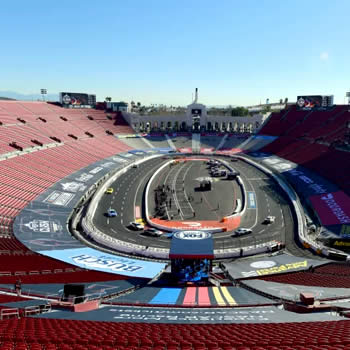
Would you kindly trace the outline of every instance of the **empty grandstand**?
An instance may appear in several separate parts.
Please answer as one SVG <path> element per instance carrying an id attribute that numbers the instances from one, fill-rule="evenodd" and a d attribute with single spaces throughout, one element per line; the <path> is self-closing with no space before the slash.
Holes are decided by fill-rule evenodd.
<path id="1" fill-rule="evenodd" d="M 69 109 L 45 102 L 0 101 L 1 156 L 0 197 L 0 283 L 1 349 L 252 349 L 344 349 L 350 345 L 345 335 L 348 328 L 349 269 L 347 255 L 349 218 L 348 137 L 348 106 L 334 105 L 321 109 L 305 109 L 292 105 L 272 115 L 253 133 L 245 128 L 206 130 L 208 124 L 197 130 L 193 125 L 186 131 L 154 130 L 138 134 L 125 120 L 122 113 L 86 108 Z M 206 181 L 212 185 L 207 188 L 200 186 Z"/>

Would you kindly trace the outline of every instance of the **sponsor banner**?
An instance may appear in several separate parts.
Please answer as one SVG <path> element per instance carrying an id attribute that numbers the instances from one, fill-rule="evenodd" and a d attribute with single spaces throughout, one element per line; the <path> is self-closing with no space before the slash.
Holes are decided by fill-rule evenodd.
<path id="1" fill-rule="evenodd" d="M 339 234 L 341 237 L 345 237 L 350 239 L 350 224 L 345 224 L 347 225 L 339 225 Z"/>
<path id="2" fill-rule="evenodd" d="M 70 248 L 83 247 L 84 245 L 74 238 L 71 235 L 67 227 L 67 223 L 71 212 L 71 208 L 60 207 L 33 201 L 26 208 L 21 211 L 20 215 L 17 216 L 13 226 L 15 237 L 31 250 L 35 251 L 52 249 L 53 250 Z"/>
<path id="3" fill-rule="evenodd" d="M 221 149 L 216 151 L 215 153 L 218 154 L 227 154 L 229 155 L 238 153 L 242 152 L 242 149 L 238 148 L 232 148 L 230 149 Z"/>
<path id="4" fill-rule="evenodd" d="M 229 217 L 223 218 L 223 220 L 219 222 L 220 221 L 171 221 L 154 218 L 150 220 L 154 225 L 161 226 L 164 230 L 168 231 L 181 230 L 214 230 L 229 231 L 237 228 L 240 224 L 240 220 L 241 220 L 240 216 Z"/>
<path id="5" fill-rule="evenodd" d="M 261 152 L 254 152 L 250 154 L 251 156 L 262 159 L 262 162 L 268 166 L 283 174 L 291 184 L 295 187 L 296 191 L 300 193 L 304 198 L 315 195 L 330 192 L 334 192 L 338 190 L 338 187 L 315 173 L 297 164 L 276 156 Z"/>
<path id="6" fill-rule="evenodd" d="M 349 240 L 350 242 L 350 224 L 343 224 L 341 225 L 329 225 L 322 227 L 320 234 L 320 236 L 324 239 L 332 238 L 337 239 Z"/>
<path id="7" fill-rule="evenodd" d="M 214 152 L 214 148 L 201 148 L 201 151 L 200 152 L 204 154 L 212 154 Z"/>
<path id="8" fill-rule="evenodd" d="M 155 148 L 144 150 L 145 152 L 150 153 L 171 153 L 175 151 L 170 147 L 168 148 L 164 147 L 162 148 Z"/>
<path id="9" fill-rule="evenodd" d="M 277 265 L 272 261 L 265 260 L 267 261 L 262 261 L 254 263 L 251 264 L 251 267 L 256 270 L 246 271 L 242 271 L 242 275 L 245 277 L 260 276 L 268 275 L 278 273 L 282 273 L 300 269 L 305 269 L 307 266 L 307 260 L 300 261 L 298 262 L 288 263 L 276 266 L 273 265 Z"/>
<path id="10" fill-rule="evenodd" d="M 131 153 L 127 152 L 123 152 L 125 153 L 119 153 L 118 156 L 122 158 L 131 160 L 131 159 L 135 157 L 135 155 Z"/>
<path id="11" fill-rule="evenodd" d="M 179 148 L 177 151 L 181 153 L 192 153 L 192 148 L 188 147 L 186 148 Z"/>
<path id="12" fill-rule="evenodd" d="M 251 209 L 256 209 L 256 199 L 255 192 L 253 192 L 247 191 L 247 200 L 248 208 Z"/>
<path id="13" fill-rule="evenodd" d="M 337 191 L 339 192 L 326 193 L 322 195 L 313 196 L 309 198 L 323 226 L 331 225 L 350 224 L 350 197 L 341 191 Z"/>
<path id="14" fill-rule="evenodd" d="M 97 182 L 101 178 L 110 172 L 124 166 L 125 160 L 122 158 L 113 157 L 97 162 L 74 173 L 68 176 L 56 183 L 43 193 L 36 198 L 35 201 L 63 207 L 72 208 L 76 206 L 91 186 Z"/>
<path id="15" fill-rule="evenodd" d="M 255 152 L 254 154 L 259 155 L 259 158 L 263 158 L 263 163 L 271 167 L 279 172 L 282 172 L 290 170 L 295 168 L 298 166 L 297 164 L 284 159 L 276 156 L 267 155 L 264 153 Z"/>
<path id="16" fill-rule="evenodd" d="M 261 258 L 251 258 L 241 262 L 238 261 L 234 263 L 223 263 L 225 267 L 233 278 L 243 278 L 254 277 L 287 272 L 305 270 L 309 269 L 312 266 L 317 266 L 330 262 L 326 260 L 321 261 L 310 259 L 303 259 L 285 254 L 275 256 L 268 256 Z"/>
<path id="17" fill-rule="evenodd" d="M 272 322 L 288 321 L 288 316 L 290 318 L 289 312 L 279 310 L 273 307 L 246 308 L 242 309 L 232 308 L 217 308 L 213 309 L 197 308 L 188 308 L 184 309 L 170 308 L 144 307 L 140 308 L 121 306 L 113 306 L 115 307 L 104 308 L 105 314 L 101 320 L 105 320 L 117 322 L 135 322 L 158 323 L 195 323 L 199 324 L 216 323 L 259 323 L 263 322 L 267 323 Z"/>
<path id="18" fill-rule="evenodd" d="M 124 166 L 124 165 L 128 164 L 129 160 L 122 157 L 119 157 L 119 155 L 114 156 L 109 158 L 107 158 L 112 160 L 116 163 L 120 165 L 120 164 Z"/>
<path id="19" fill-rule="evenodd" d="M 350 248 L 350 240 L 345 240 L 347 241 L 340 239 L 333 239 L 335 240 L 331 240 L 329 243 L 330 246 L 336 248 L 336 249 L 345 250 L 349 250 Z"/>
<path id="20" fill-rule="evenodd" d="M 333 192 L 337 191 L 337 187 L 316 174 L 302 167 L 298 166 L 296 168 L 282 172 L 289 182 L 293 184 L 297 192 L 305 198 L 315 195 L 323 194 L 329 192 Z"/>
<path id="21" fill-rule="evenodd" d="M 65 262 L 79 267 L 99 271 L 127 276 L 145 278 L 153 278 L 165 268 L 166 264 L 162 263 L 140 260 L 114 255 L 105 253 L 91 248 L 86 247 L 84 248 L 57 250 L 41 250 L 39 253 Z"/>
<path id="22" fill-rule="evenodd" d="M 72 203 L 71 204 L 70 208 L 75 206 L 75 201 L 72 202 L 73 197 L 74 199 L 74 195 L 75 194 L 56 190 L 51 190 L 53 191 L 47 191 L 40 197 L 44 197 L 42 201 L 43 203 L 52 204 L 59 206 L 65 207 L 69 207 L 69 203 Z M 38 201 L 40 201 L 40 198 L 38 198 Z"/>
<path id="23" fill-rule="evenodd" d="M 281 310 L 273 306 L 234 308 L 189 308 L 153 307 L 122 306 L 116 305 L 102 308 L 88 312 L 83 313 L 75 312 L 67 312 L 63 311 L 54 313 L 46 313 L 39 316 L 42 318 L 53 318 L 95 321 L 148 323 L 181 324 L 187 323 L 196 324 L 206 324 L 259 323 L 304 322 L 330 320 L 334 320 L 334 316 L 324 315 L 304 315 L 300 316 L 284 310 Z"/>
<path id="24" fill-rule="evenodd" d="M 157 219 L 155 218 L 150 220 L 153 224 L 161 225 L 172 230 L 203 230 L 218 229 L 223 227 L 223 225 L 218 221 L 172 221 Z"/>
<path id="25" fill-rule="evenodd" d="M 144 150 L 135 149 L 128 151 L 128 152 L 134 155 L 141 156 L 145 156 L 146 154 L 146 152 Z"/>

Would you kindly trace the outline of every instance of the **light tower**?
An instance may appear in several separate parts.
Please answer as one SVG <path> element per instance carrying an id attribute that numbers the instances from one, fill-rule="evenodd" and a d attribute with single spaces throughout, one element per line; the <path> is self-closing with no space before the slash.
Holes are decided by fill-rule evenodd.
<path id="1" fill-rule="evenodd" d="M 43 101 L 45 101 L 45 95 L 47 95 L 47 89 L 40 89 L 40 92 L 42 96 Z"/>
<path id="2" fill-rule="evenodd" d="M 350 91 L 349 91 L 347 92 L 346 93 L 346 98 L 348 99 L 348 103 L 350 106 Z"/>

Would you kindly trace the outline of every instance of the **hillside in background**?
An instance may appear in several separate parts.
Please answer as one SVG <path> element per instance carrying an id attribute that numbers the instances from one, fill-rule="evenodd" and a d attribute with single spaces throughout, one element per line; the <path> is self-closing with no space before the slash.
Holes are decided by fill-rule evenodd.
<path id="1" fill-rule="evenodd" d="M 16 100 L 12 98 L 4 97 L 0 96 L 0 100 Z"/>
<path id="2" fill-rule="evenodd" d="M 31 101 L 35 101 L 39 100 L 42 101 L 42 95 L 38 94 L 24 94 L 18 93 L 14 91 L 0 91 L 0 96 L 3 96 L 3 99 L 11 99 L 18 100 Z M 45 95 L 45 100 L 48 101 L 58 101 L 59 97 L 58 93 L 52 93 L 54 94 L 49 94 Z"/>

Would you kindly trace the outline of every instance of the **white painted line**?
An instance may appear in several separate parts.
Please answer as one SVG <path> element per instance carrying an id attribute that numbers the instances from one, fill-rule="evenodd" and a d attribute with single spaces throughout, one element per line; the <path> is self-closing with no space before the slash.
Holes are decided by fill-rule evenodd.
<path id="1" fill-rule="evenodd" d="M 136 205 L 136 198 L 141 185 L 144 181 L 147 176 L 148 176 L 150 172 L 154 172 L 154 169 L 153 166 L 151 170 L 147 172 L 145 176 L 144 175 L 140 181 L 139 179 L 138 185 L 136 189 L 133 203 L 133 210 L 135 209 Z M 145 202 L 146 201 L 149 199 L 145 198 Z M 135 216 L 134 219 L 136 219 Z M 142 206 L 142 203 L 141 204 Z"/>

